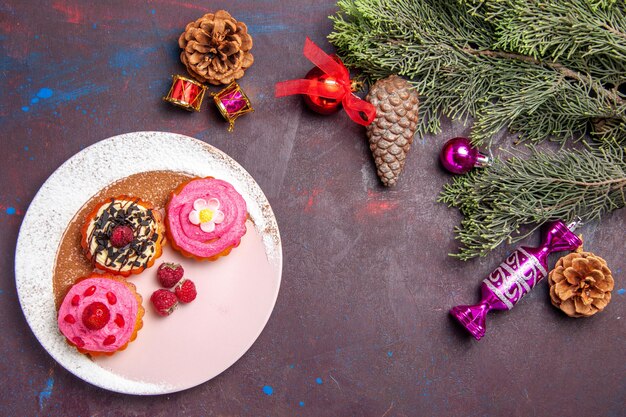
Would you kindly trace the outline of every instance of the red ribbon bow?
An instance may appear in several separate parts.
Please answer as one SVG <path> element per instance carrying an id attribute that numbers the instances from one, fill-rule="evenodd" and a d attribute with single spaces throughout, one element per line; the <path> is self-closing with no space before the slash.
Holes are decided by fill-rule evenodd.
<path id="1" fill-rule="evenodd" d="M 280 97 L 297 94 L 301 94 L 317 96 L 331 99 L 340 100 L 347 114 L 354 122 L 366 126 L 371 124 L 376 114 L 376 108 L 371 104 L 361 99 L 352 93 L 351 88 L 351 82 L 348 69 L 340 62 L 335 61 L 332 57 L 327 54 L 307 37 L 305 41 L 303 52 L 304 56 L 308 59 L 325 73 L 330 76 L 336 79 L 337 83 L 335 88 L 326 83 L 314 80 L 304 79 L 289 80 L 277 83 L 275 87 L 275 96 Z"/>

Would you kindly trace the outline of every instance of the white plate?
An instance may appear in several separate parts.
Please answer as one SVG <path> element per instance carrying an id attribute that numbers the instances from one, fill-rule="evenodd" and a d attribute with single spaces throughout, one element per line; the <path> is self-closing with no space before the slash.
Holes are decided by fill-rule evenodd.
<path id="1" fill-rule="evenodd" d="M 189 388 L 209 380 L 227 369 L 247 351 L 261 333 L 273 310 L 280 286 L 282 266 L 282 250 L 276 219 L 266 198 L 256 182 L 239 164 L 219 150 L 201 141 L 177 134 L 160 132 L 136 132 L 113 137 L 90 146 L 69 159 L 48 178 L 33 200 L 24 218 L 18 238 L 15 261 L 16 286 L 21 306 L 30 327 L 41 344 L 59 364 L 83 380 L 100 387 L 117 392 L 143 395 L 169 393 Z M 198 288 L 198 297 L 193 303 L 179 307 L 171 316 L 160 318 L 150 307 L 149 296 L 157 286 L 154 267 L 131 279 L 144 299 L 144 327 L 127 349 L 112 356 L 93 360 L 70 347 L 58 330 L 53 290 L 53 271 L 58 248 L 63 234 L 73 217 L 90 198 L 115 181 L 137 173 L 157 170 L 184 172 L 197 176 L 212 176 L 230 182 L 246 200 L 250 217 L 247 232 L 238 248 L 216 262 L 198 262 L 180 257 L 167 245 L 163 255 L 155 265 L 165 261 L 181 261 L 189 278 L 193 278 Z"/>

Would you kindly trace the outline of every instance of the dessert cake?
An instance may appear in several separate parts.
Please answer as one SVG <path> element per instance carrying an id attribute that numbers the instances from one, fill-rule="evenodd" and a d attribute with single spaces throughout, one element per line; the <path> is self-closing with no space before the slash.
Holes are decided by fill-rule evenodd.
<path id="1" fill-rule="evenodd" d="M 82 239 L 81 244 L 87 257 L 96 267 L 106 271 L 124 276 L 136 274 L 153 265 L 154 261 L 162 254 L 161 246 L 166 243 L 160 214 L 151 203 L 144 201 L 139 198 L 122 195 L 116 197 L 112 197 L 101 203 L 88 215 L 82 230 Z"/>
<path id="2" fill-rule="evenodd" d="M 246 202 L 230 183 L 210 177 L 205 178 L 195 178 L 181 184 L 172 192 L 166 207 L 166 232 L 169 240 L 174 248 L 186 256 L 201 260 L 209 260 L 213 261 L 220 257 L 229 254 L 233 247 L 237 247 L 246 231 L 245 223 L 248 217 Z"/>
<path id="3" fill-rule="evenodd" d="M 57 252 L 53 275 L 53 288 L 57 310 L 65 296 L 78 277 L 86 276 L 94 272 L 94 264 L 86 257 L 82 248 L 81 241 L 83 240 L 81 230 L 84 226 L 86 218 L 104 201 L 109 201 L 111 196 L 130 195 L 139 196 L 143 200 L 152 202 L 155 207 L 164 207 L 172 190 L 182 183 L 192 178 L 189 174 L 169 171 L 149 171 L 128 176 L 108 186 L 89 199 L 85 205 L 78 211 L 64 233 Z M 119 275 L 116 270 L 113 274 Z"/>
<path id="4" fill-rule="evenodd" d="M 142 304 L 142 297 L 137 293 L 134 285 L 123 278 L 107 274 L 94 273 L 86 277 L 79 279 L 70 289 L 66 295 L 58 311 L 58 325 L 60 330 L 66 338 L 68 343 L 76 347 L 80 352 L 92 355 L 105 354 L 112 354 L 126 348 L 128 344 L 136 338 L 138 330 L 142 328 L 144 311 Z"/>

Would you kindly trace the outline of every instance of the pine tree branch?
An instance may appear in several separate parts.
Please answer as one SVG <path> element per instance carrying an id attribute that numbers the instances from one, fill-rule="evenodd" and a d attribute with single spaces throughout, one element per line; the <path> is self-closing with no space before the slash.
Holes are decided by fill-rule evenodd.
<path id="1" fill-rule="evenodd" d="M 569 67 L 583 73 L 592 73 L 603 83 L 610 82 L 624 83 L 624 61 L 626 57 L 626 49 L 624 45 L 623 23 L 626 18 L 626 4 L 623 0 L 617 1 L 571 0 L 543 0 L 539 1 L 515 0 L 458 0 L 465 4 L 471 5 L 471 12 L 493 23 L 498 39 L 494 46 L 498 49 L 517 52 L 537 58 L 557 60 Z"/>
<path id="2" fill-rule="evenodd" d="M 579 216 L 585 221 L 598 219 L 605 213 L 626 206 L 626 148 L 612 145 L 605 148 L 592 147 L 582 150 L 564 150 L 557 152 L 543 152 L 535 151 L 527 158 L 514 156 L 505 161 L 497 159 L 492 167 L 455 178 L 445 186 L 437 201 L 459 209 L 464 216 L 460 227 L 455 229 L 456 238 L 463 244 L 458 253 L 452 255 L 464 260 L 484 255 L 505 241 L 514 242 L 524 238 L 547 221 L 559 219 L 568 222 Z"/>
<path id="3" fill-rule="evenodd" d="M 602 23 L 602 27 L 613 34 L 626 40 L 626 33 L 620 31 L 615 28 L 610 26 L 605 23 Z"/>
<path id="4" fill-rule="evenodd" d="M 616 178 L 608 180 L 595 182 L 576 181 L 567 179 L 554 179 L 554 182 L 566 183 L 586 187 L 600 187 L 605 185 L 609 185 L 616 184 L 616 189 L 620 189 L 626 186 L 626 177 L 621 178 Z"/>
<path id="5" fill-rule="evenodd" d="M 329 38 L 346 64 L 359 68 L 373 80 L 396 73 L 409 78 L 420 93 L 420 134 L 439 131 L 441 115 L 464 120 L 471 115 L 474 119 L 471 136 L 475 144 L 488 143 L 503 127 L 520 133 L 520 138 L 537 142 L 551 137 L 563 142 L 582 136 L 591 123 L 593 138 L 604 144 L 581 150 L 562 150 L 558 152 L 534 152 L 526 158 L 515 155 L 507 160 L 496 159 L 490 168 L 455 177 L 442 191 L 438 201 L 459 209 L 464 218 L 454 232 L 461 245 L 457 257 L 464 259 L 485 255 L 504 241 L 514 242 L 523 238 L 547 221 L 557 219 L 570 221 L 579 215 L 584 221 L 598 219 L 606 213 L 626 205 L 626 136 L 626 41 L 622 31 L 626 28 L 626 1 L 620 0 L 431 0 L 338 0 L 339 13 L 332 17 L 334 29 Z"/>
<path id="6" fill-rule="evenodd" d="M 478 145 L 489 144 L 493 136 L 504 127 L 520 134 L 520 139 L 535 142 L 550 139 L 562 142 L 582 138 L 589 129 L 597 140 L 626 142 L 626 40 L 615 33 L 626 27 L 626 1 L 574 0 L 568 3 L 553 0 L 338 0 L 340 12 L 332 18 L 335 31 L 328 36 L 346 64 L 360 69 L 373 80 L 396 73 L 409 78 L 420 92 L 422 116 L 418 125 L 418 135 L 439 132 L 441 115 L 466 121 L 470 115 L 475 121 L 471 134 L 472 141 Z M 614 30 L 604 29 L 602 23 Z"/>
<path id="7" fill-rule="evenodd" d="M 619 96 L 616 88 L 608 90 L 603 87 L 599 82 L 595 81 L 588 75 L 585 76 L 557 62 L 551 61 L 543 61 L 529 56 L 511 52 L 487 50 L 478 50 L 464 46 L 463 50 L 469 54 L 489 57 L 494 58 L 502 58 L 521 61 L 531 64 L 541 66 L 546 66 L 558 72 L 564 76 L 576 80 L 582 84 L 590 86 L 597 94 L 605 96 L 612 101 L 621 105 L 626 102 Z"/>

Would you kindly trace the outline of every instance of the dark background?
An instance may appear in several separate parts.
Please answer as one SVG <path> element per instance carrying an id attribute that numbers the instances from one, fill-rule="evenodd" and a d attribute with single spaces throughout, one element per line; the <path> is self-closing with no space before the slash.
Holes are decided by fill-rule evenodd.
<path id="1" fill-rule="evenodd" d="M 0 226 L 0 416 L 51 415 L 366 416 L 533 416 L 617 416 L 626 414 L 624 238 L 626 211 L 621 210 L 581 229 L 588 249 L 607 259 L 617 281 L 612 302 L 603 313 L 589 319 L 570 319 L 550 305 L 546 283 L 542 283 L 510 313 L 490 314 L 486 338 L 476 343 L 448 317 L 449 307 L 477 301 L 479 281 L 502 261 L 512 247 L 500 247 L 486 258 L 463 263 L 446 256 L 456 248 L 452 230 L 460 220 L 459 213 L 435 202 L 439 190 L 451 178 L 437 164 L 438 150 L 447 138 L 469 134 L 469 126 L 445 122 L 443 133 L 415 141 L 398 187 L 384 190 L 377 179 L 362 127 L 351 122 L 343 112 L 324 117 L 308 112 L 297 97 L 273 99 L 273 86 L 276 81 L 302 77 L 312 66 L 301 54 L 306 34 L 328 52 L 333 50 L 324 38 L 333 28 L 327 17 L 336 11 L 333 1 L 114 1 L 42 1 L 4 0 L 0 5 L 1 83 Z M 59 165 L 85 147 L 113 135 L 140 130 L 172 131 L 201 139 L 227 152 L 250 172 L 268 196 L 280 225 L 284 254 L 283 282 L 276 307 L 264 332 L 242 360 L 213 380 L 185 392 L 155 397 L 134 397 L 104 391 L 81 381 L 55 363 L 34 338 L 19 307 L 13 275 L 14 250 L 21 220 L 38 188 Z M 221 7 L 246 23 L 254 39 L 255 62 L 240 82 L 257 111 L 238 119 L 233 134 L 207 100 L 201 113 L 189 114 L 160 101 L 170 86 L 170 75 L 185 72 L 178 59 L 177 37 L 188 22 Z M 52 90 L 51 97 L 35 99 L 43 87 Z M 512 138 L 504 136 L 500 145 L 510 147 Z M 265 394 L 264 386 L 272 387 L 272 395 Z M 536 235 L 525 243 L 539 243 Z"/>

